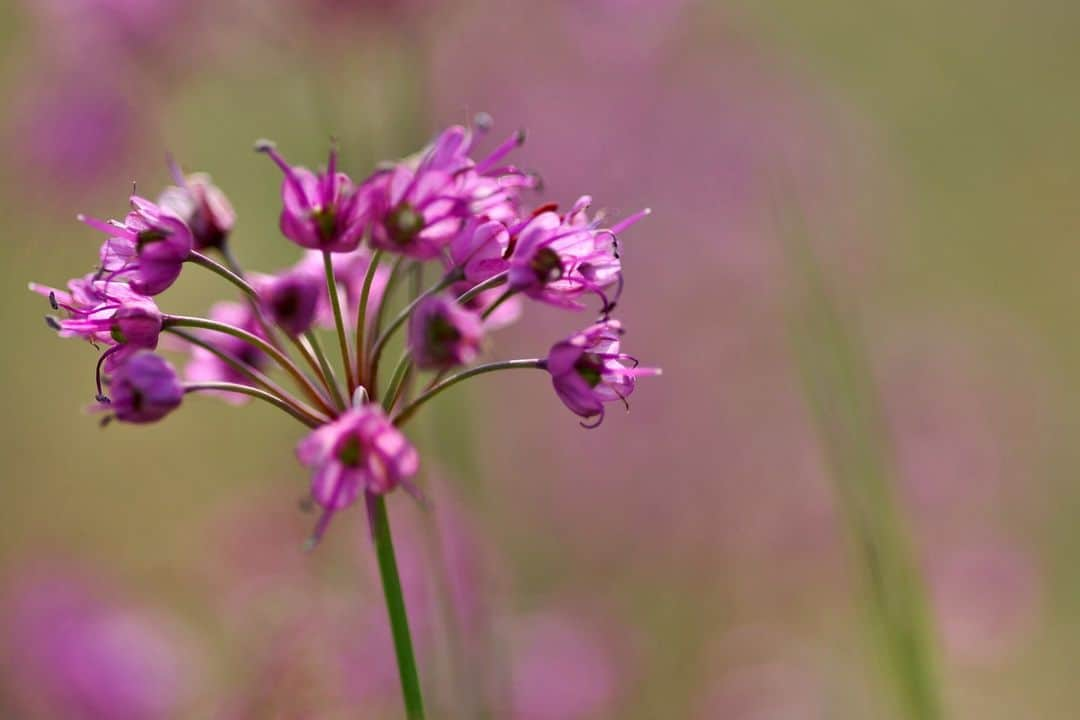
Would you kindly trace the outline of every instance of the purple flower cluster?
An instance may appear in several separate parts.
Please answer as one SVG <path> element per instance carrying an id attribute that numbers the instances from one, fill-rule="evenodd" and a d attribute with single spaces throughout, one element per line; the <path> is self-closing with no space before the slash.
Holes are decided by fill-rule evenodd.
<path id="1" fill-rule="evenodd" d="M 298 460 L 312 470 L 311 499 L 325 510 L 314 535 L 320 538 L 332 514 L 364 495 L 380 496 L 400 485 L 418 493 L 409 480 L 418 471 L 419 455 L 400 428 L 424 403 L 454 384 L 482 373 L 522 367 L 548 371 L 558 398 L 590 428 L 602 422 L 607 402 L 627 402 L 638 376 L 658 374 L 620 351 L 622 324 L 610 317 L 623 287 L 620 248 L 621 234 L 649 212 L 644 210 L 610 226 L 588 211 L 592 200 L 585 195 L 563 214 L 553 202 L 530 208 L 523 198 L 537 188 L 537 179 L 505 160 L 525 137 L 516 132 L 478 160 L 472 155 L 490 125 L 486 118 L 474 129 L 452 126 L 416 155 L 383 166 L 359 183 L 340 169 L 336 150 L 331 150 L 326 167 L 317 171 L 291 165 L 268 140 L 256 144 L 282 171 L 280 231 L 305 251 L 296 264 L 271 275 L 244 272 L 235 261 L 228 242 L 237 217 L 227 197 L 204 173 L 186 175 L 173 163 L 173 184 L 155 202 L 132 195 L 130 212 L 121 220 L 80 219 L 106 235 L 95 272 L 70 282 L 66 291 L 31 284 L 58 312 L 47 321 L 62 337 L 80 337 L 105 348 L 97 369 L 97 409 L 121 422 L 152 423 L 176 409 L 188 393 L 202 392 L 234 400 L 263 399 L 313 429 L 297 448 Z M 487 349 L 486 333 L 517 318 L 524 298 L 576 312 L 585 309 L 593 297 L 600 316 L 596 323 L 552 346 L 546 357 L 473 364 Z M 243 297 L 214 305 L 207 318 L 162 314 L 153 298 L 171 288 L 187 264 L 201 265 L 231 283 Z M 189 346 L 191 355 L 183 382 L 170 363 L 154 352 L 163 331 Z M 396 343 L 404 349 L 392 373 L 380 378 L 380 361 Z M 332 330 L 341 360 L 332 362 L 319 337 Z M 407 280 L 412 290 L 395 313 L 388 308 Z M 422 274 L 430 262 L 440 279 L 423 290 Z M 268 374 L 276 367 L 297 387 L 290 391 Z"/>

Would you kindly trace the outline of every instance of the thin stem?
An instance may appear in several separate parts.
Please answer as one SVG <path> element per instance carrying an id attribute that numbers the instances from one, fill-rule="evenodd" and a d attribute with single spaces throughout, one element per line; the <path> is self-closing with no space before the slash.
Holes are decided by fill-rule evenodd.
<path id="1" fill-rule="evenodd" d="M 256 319 L 267 338 L 276 347 L 281 349 L 281 345 L 272 327 L 263 314 L 257 291 L 245 279 L 241 269 L 233 256 L 223 248 L 221 253 L 230 267 L 226 268 L 209 257 L 193 250 L 189 257 L 189 261 L 207 269 L 230 282 L 244 293 Z"/>
<path id="2" fill-rule="evenodd" d="M 189 256 L 188 261 L 205 268 L 213 272 L 231 283 L 243 292 L 249 297 L 257 300 L 258 296 L 254 288 L 248 283 L 243 278 L 240 274 L 223 266 L 207 256 L 196 251 L 192 251 Z"/>
<path id="3" fill-rule="evenodd" d="M 345 331 L 344 322 L 340 300 L 338 295 L 332 260 L 332 254 L 328 251 L 323 251 L 324 267 L 328 291 L 334 315 L 336 329 L 340 346 L 348 393 L 352 393 L 356 386 L 354 380 L 348 340 Z"/>
<path id="4" fill-rule="evenodd" d="M 332 366 L 329 362 L 315 332 L 309 329 L 304 335 L 313 354 L 313 362 L 317 362 L 318 371 L 327 387 L 333 395 L 333 399 L 339 409 L 344 410 L 347 404 L 342 393 Z M 295 342 L 300 343 L 299 338 Z"/>
<path id="5" fill-rule="evenodd" d="M 336 402 L 339 397 L 339 389 L 331 369 L 330 374 L 326 372 L 328 368 L 323 366 L 316 358 L 313 348 L 307 335 L 303 338 L 287 334 L 291 343 L 314 373 L 319 383 L 321 383 L 320 392 L 327 402 Z"/>
<path id="6" fill-rule="evenodd" d="M 375 547 L 392 634 L 402 690 L 408 720 L 422 720 L 424 716 L 423 701 L 401 583 L 396 562 L 390 524 L 384 497 L 365 491 L 366 503 L 370 529 Z"/>
<path id="7" fill-rule="evenodd" d="M 391 268 L 383 294 L 383 299 L 379 304 L 372 322 L 369 345 L 373 345 L 375 340 L 379 335 L 389 298 L 399 276 L 400 270 L 407 257 L 402 255 L 397 257 Z"/>
<path id="8" fill-rule="evenodd" d="M 505 291 L 488 307 L 482 313 L 481 318 L 486 320 L 497 308 L 514 295 L 517 291 L 511 288 Z"/>
<path id="9" fill-rule="evenodd" d="M 265 401 L 277 407 L 296 419 L 303 424 L 311 428 L 315 428 L 322 424 L 319 420 L 309 417 L 299 411 L 276 395 L 256 387 L 236 383 L 222 382 L 185 383 L 184 389 L 186 393 L 202 391 L 214 391 L 229 392 L 251 396 Z"/>
<path id="10" fill-rule="evenodd" d="M 183 316 L 167 316 L 163 322 L 163 328 L 176 327 L 192 327 L 216 331 L 233 336 L 264 352 L 289 373 L 297 384 L 319 408 L 332 417 L 337 413 L 329 406 L 313 384 L 297 367 L 287 355 L 264 339 L 242 329 L 223 323 L 203 318 Z"/>
<path id="11" fill-rule="evenodd" d="M 257 385 L 276 395 L 300 412 L 306 415 L 313 421 L 321 423 L 326 423 L 330 419 L 321 415 L 319 411 L 307 405 L 276 383 L 262 372 L 197 336 L 175 327 L 171 327 L 164 330 L 169 333 L 205 350 L 216 356 L 237 372 L 243 375 Z"/>
<path id="12" fill-rule="evenodd" d="M 383 253 L 381 249 L 373 253 L 363 281 L 358 309 L 355 340 L 357 352 L 356 375 L 358 384 L 364 384 L 364 371 L 366 364 L 366 343 L 367 313 L 371 289 L 376 274 L 378 270 Z M 386 288 L 384 288 L 383 303 L 386 298 Z"/>
<path id="13" fill-rule="evenodd" d="M 408 352 L 404 352 L 396 366 L 384 396 L 383 403 L 384 409 L 388 412 L 394 407 L 404 383 L 405 378 L 412 366 L 411 358 Z"/>
<path id="14" fill-rule="evenodd" d="M 371 369 L 369 375 L 369 382 L 374 385 L 377 375 L 378 365 L 382 350 L 394 332 L 406 322 L 413 311 L 423 300 L 437 293 L 461 279 L 461 269 L 454 269 L 449 272 L 437 283 L 414 299 L 406 307 L 402 309 L 376 341 L 373 346 L 371 354 Z"/>
<path id="15" fill-rule="evenodd" d="M 465 305 L 481 293 L 485 291 L 499 286 L 507 282 L 509 273 L 504 271 L 478 284 L 461 295 L 457 299 L 458 304 Z"/>
<path id="16" fill-rule="evenodd" d="M 496 371 L 510 369 L 546 369 L 546 360 L 538 358 L 494 362 L 473 367 L 446 378 L 423 393 L 394 417 L 394 424 L 400 426 L 407 422 L 416 411 L 425 403 L 443 391 L 471 377 Z"/>

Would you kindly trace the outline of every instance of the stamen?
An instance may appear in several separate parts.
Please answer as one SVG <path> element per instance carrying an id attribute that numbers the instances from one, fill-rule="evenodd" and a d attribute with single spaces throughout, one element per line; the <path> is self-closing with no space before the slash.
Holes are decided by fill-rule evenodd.
<path id="1" fill-rule="evenodd" d="M 502 143 L 484 160 L 477 164 L 475 168 L 477 173 L 483 174 L 509 153 L 524 143 L 526 135 L 524 129 L 519 129 L 509 138 Z"/>
<path id="2" fill-rule="evenodd" d="M 58 301 L 57 300 L 55 291 L 50 291 L 48 298 L 51 307 L 54 311 L 59 309 Z"/>
<path id="3" fill-rule="evenodd" d="M 640 211 L 626 218 L 610 228 L 610 231 L 615 234 L 619 233 L 651 214 L 651 208 L 645 208 Z"/>
<path id="4" fill-rule="evenodd" d="M 179 165 L 171 153 L 166 153 L 166 162 L 170 172 L 170 174 L 178 186 L 186 187 L 186 179 Z"/>
<path id="5" fill-rule="evenodd" d="M 121 349 L 122 345 L 117 345 L 108 349 L 100 356 L 96 366 L 95 377 L 98 401 L 104 403 L 108 403 L 109 399 L 104 394 L 102 387 L 102 369 L 106 359 Z"/>
<path id="6" fill-rule="evenodd" d="M 278 165 L 285 175 L 286 179 L 300 198 L 306 200 L 306 196 L 302 186 L 295 174 L 292 167 L 287 163 L 281 154 L 277 152 L 275 143 L 267 139 L 258 139 L 254 146 L 255 151 L 261 153 L 269 155 L 274 162 Z"/>
<path id="7" fill-rule="evenodd" d="M 52 316 L 45 316 L 45 323 L 49 328 L 59 332 L 62 328 L 60 321 L 56 317 Z"/>

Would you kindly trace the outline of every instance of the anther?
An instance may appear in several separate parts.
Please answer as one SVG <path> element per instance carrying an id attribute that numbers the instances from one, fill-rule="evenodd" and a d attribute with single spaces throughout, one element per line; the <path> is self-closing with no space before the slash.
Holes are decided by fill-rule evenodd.
<path id="1" fill-rule="evenodd" d="M 49 303 L 53 310 L 58 310 L 59 308 L 55 292 L 50 290 L 49 297 Z"/>
<path id="2" fill-rule="evenodd" d="M 264 138 L 259 138 L 254 144 L 254 149 L 256 152 L 265 153 L 270 151 L 276 148 L 276 144 L 272 141 Z"/>
<path id="3" fill-rule="evenodd" d="M 473 123 L 478 130 L 482 132 L 489 132 L 493 126 L 494 121 L 491 115 L 485 112 L 479 112 L 474 117 Z"/>
<path id="4" fill-rule="evenodd" d="M 48 327 L 56 331 L 61 331 L 61 325 L 58 319 L 52 316 L 45 316 L 45 322 Z"/>

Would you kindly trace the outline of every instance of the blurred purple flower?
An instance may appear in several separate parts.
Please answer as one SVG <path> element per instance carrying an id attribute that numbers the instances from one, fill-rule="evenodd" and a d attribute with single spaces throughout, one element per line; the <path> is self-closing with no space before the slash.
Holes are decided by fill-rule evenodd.
<path id="1" fill-rule="evenodd" d="M 598 717 L 613 717 L 619 692 L 619 681 L 617 665 L 611 651 L 597 634 L 574 620 L 552 615 L 540 615 L 519 620 L 512 643 L 510 673 L 510 716 L 515 720 L 574 720 Z"/>
<path id="2" fill-rule="evenodd" d="M 185 368 L 185 378 L 192 382 L 214 382 L 218 381 L 250 385 L 250 379 L 235 369 L 215 354 L 201 347 L 193 345 L 189 361 Z M 210 331 L 200 331 L 199 335 L 213 342 L 218 349 L 254 369 L 264 370 L 270 361 L 264 353 L 243 340 L 221 333 Z M 263 333 L 249 305 L 236 302 L 219 302 L 210 308 L 209 319 L 235 327 L 259 336 Z M 242 404 L 251 400 L 248 396 L 237 393 L 222 393 L 217 394 L 221 399 L 234 404 Z"/>
<path id="3" fill-rule="evenodd" d="M 197 173 L 185 176 L 177 165 L 170 161 L 170 166 L 176 185 L 167 187 L 158 198 L 158 204 L 181 218 L 192 230 L 195 250 L 223 247 L 236 221 L 236 213 L 223 191 L 213 184 L 209 174 Z"/>
<path id="4" fill-rule="evenodd" d="M 320 303 L 321 295 L 325 295 L 325 280 L 317 275 L 307 272 L 302 268 L 293 268 L 274 275 L 252 275 L 249 280 L 258 293 L 262 304 L 268 317 L 290 335 L 299 336 L 306 332 L 315 322 Z"/>
<path id="5" fill-rule="evenodd" d="M 44 188 L 58 189 L 72 195 L 86 195 L 115 177 L 124 166 L 138 142 L 140 119 L 138 109 L 117 86 L 102 81 L 93 73 L 64 73 L 43 77 L 36 76 L 27 79 L 28 86 L 12 103 L 6 148 L 28 177 Z"/>
<path id="6" fill-rule="evenodd" d="M 455 299 L 445 294 L 439 294 L 422 300 L 410 317 L 408 340 L 409 351 L 416 366 L 422 369 L 446 369 L 471 363 L 478 356 L 483 338 L 483 324 L 479 315 L 458 305 Z"/>
<path id="7" fill-rule="evenodd" d="M 102 600 L 91 586 L 72 573 L 40 570 L 14 579 L 7 596 L 4 629 L 5 641 L 0 645 L 6 677 L 23 717 L 54 717 L 69 720 L 158 720 L 179 715 L 192 697 L 196 679 L 191 648 L 180 641 L 176 628 L 141 610 Z"/>
<path id="8" fill-rule="evenodd" d="M 1018 549 L 998 542 L 981 545 L 939 549 L 931 560 L 929 570 L 931 588 L 939 627 L 949 654 L 963 663 L 990 663 L 999 660 L 1021 645 L 1034 629 L 1038 611 L 1040 590 L 1039 574 L 1031 558 Z"/>

